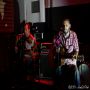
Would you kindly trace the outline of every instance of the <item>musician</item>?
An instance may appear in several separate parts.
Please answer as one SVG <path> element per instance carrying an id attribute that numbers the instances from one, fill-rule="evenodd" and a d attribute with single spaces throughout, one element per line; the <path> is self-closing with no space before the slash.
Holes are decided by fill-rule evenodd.
<path id="1" fill-rule="evenodd" d="M 32 33 L 31 35 L 30 29 L 31 27 L 29 23 L 25 23 L 24 28 L 24 33 L 20 34 L 19 33 L 16 37 L 16 41 L 15 52 L 19 54 L 18 55 L 21 65 L 22 69 L 20 69 L 24 71 L 24 74 L 32 74 L 33 70 L 33 61 L 35 54 L 36 53 L 34 53 L 37 48 L 36 39 L 33 35 Z"/>
<path id="2" fill-rule="evenodd" d="M 63 70 L 67 70 L 73 68 L 74 66 L 75 73 L 74 71 L 75 81 L 76 86 L 80 86 L 80 77 L 79 72 L 77 66 L 77 59 L 79 52 L 79 48 L 77 34 L 73 31 L 71 29 L 71 24 L 69 19 L 65 19 L 63 22 L 63 26 L 61 30 L 59 31 L 58 35 L 56 35 L 53 41 L 54 43 L 54 45 L 56 49 L 56 58 L 58 61 L 59 70 L 59 74 L 62 75 L 63 71 Z M 65 69 L 63 69 L 64 66 Z"/>

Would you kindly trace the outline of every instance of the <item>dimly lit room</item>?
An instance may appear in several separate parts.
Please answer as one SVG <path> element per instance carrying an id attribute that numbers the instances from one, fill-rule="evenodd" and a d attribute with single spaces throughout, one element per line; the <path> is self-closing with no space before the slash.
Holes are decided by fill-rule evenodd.
<path id="1" fill-rule="evenodd" d="M 83 89 L 89 90 L 90 88 L 90 51 L 90 36 L 89 32 L 90 26 L 89 27 L 90 19 L 90 0 L 0 0 L 0 84 L 0 88 L 28 88 L 34 90 L 48 90 L 52 89 L 56 90 Z"/>

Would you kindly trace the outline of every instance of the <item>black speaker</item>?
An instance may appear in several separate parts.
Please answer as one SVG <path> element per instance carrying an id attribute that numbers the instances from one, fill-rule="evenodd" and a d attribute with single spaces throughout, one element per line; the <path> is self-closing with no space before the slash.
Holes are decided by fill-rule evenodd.
<path id="1" fill-rule="evenodd" d="M 46 32 L 47 28 L 46 30 L 46 23 L 44 22 L 36 22 L 38 23 L 33 23 L 33 30 L 37 32 L 41 33 L 44 32 L 42 33 Z"/>
<path id="2" fill-rule="evenodd" d="M 50 71 L 52 71 L 49 65 L 48 60 L 48 53 L 41 53 L 39 63 L 39 67 L 40 65 L 39 70 L 39 74 L 40 78 L 51 78 L 52 74 L 52 72 Z"/>
<path id="3" fill-rule="evenodd" d="M 50 55 L 50 48 L 52 44 L 53 43 L 41 43 L 41 50 L 39 62 L 39 74 L 40 78 L 50 78 L 48 79 L 52 78 L 52 72 L 53 70 L 50 64 L 51 63 L 53 62 L 50 62 L 50 57 L 49 59 Z"/>

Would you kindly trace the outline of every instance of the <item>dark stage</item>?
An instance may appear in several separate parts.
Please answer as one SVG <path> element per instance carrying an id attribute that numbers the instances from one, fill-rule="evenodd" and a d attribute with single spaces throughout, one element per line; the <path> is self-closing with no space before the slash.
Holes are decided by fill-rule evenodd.
<path id="1" fill-rule="evenodd" d="M 89 31 L 90 27 L 90 3 L 77 5 L 63 6 L 59 7 L 55 7 L 45 8 L 45 16 L 46 22 L 34 22 L 36 23 L 29 22 L 31 25 L 31 33 L 35 36 L 37 40 L 38 50 L 39 55 L 38 56 L 33 63 L 33 68 L 34 69 L 30 68 L 31 71 L 30 74 L 28 74 L 26 73 L 22 64 L 22 59 L 18 59 L 16 54 L 15 51 L 16 37 L 18 34 L 22 35 L 24 28 L 25 20 L 22 20 L 22 22 L 20 22 L 20 18 L 24 17 L 24 15 L 20 16 L 19 6 L 17 1 L 24 1 L 22 0 L 2 0 L 0 1 L 4 1 L 7 3 L 4 10 L 5 15 L 2 19 L 0 12 L 0 88 L 28 88 L 34 90 L 48 90 L 52 89 L 57 90 L 67 90 L 67 88 L 70 89 L 83 89 L 90 90 L 90 35 Z M 78 68 L 80 72 L 81 83 L 80 87 L 76 88 L 71 82 L 72 81 L 66 81 L 70 78 L 69 74 L 67 75 L 66 73 L 66 77 L 67 79 L 62 78 L 63 82 L 61 81 L 59 76 L 56 75 L 56 64 L 54 60 L 55 58 L 55 50 L 52 43 L 53 43 L 53 39 L 54 37 L 62 27 L 62 25 L 61 23 L 64 18 L 69 18 L 71 21 L 73 32 L 74 30 L 77 34 L 79 42 L 79 55 L 84 57 L 80 57 L 78 60 Z M 66 85 L 68 82 L 68 86 Z M 23 10 L 22 14 L 24 12 Z M 21 7 L 22 9 L 22 4 Z M 23 0 L 25 1 L 27 0 Z"/>

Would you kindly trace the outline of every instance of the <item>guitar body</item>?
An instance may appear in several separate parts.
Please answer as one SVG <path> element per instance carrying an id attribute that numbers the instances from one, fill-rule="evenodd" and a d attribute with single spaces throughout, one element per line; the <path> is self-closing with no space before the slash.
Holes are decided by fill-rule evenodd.
<path id="1" fill-rule="evenodd" d="M 70 64 L 68 63 L 76 65 L 76 59 L 72 57 L 74 53 L 75 52 L 67 53 L 67 49 L 64 47 L 59 47 L 61 48 L 57 51 L 59 52 L 59 58 L 60 56 L 59 60 L 60 58 L 59 62 L 60 60 L 59 65 L 61 66 L 66 64 L 64 63 L 66 63 Z"/>
<path id="2" fill-rule="evenodd" d="M 65 55 L 66 51 L 67 50 L 63 47 L 61 47 L 60 50 L 60 55 L 63 56 Z"/>

